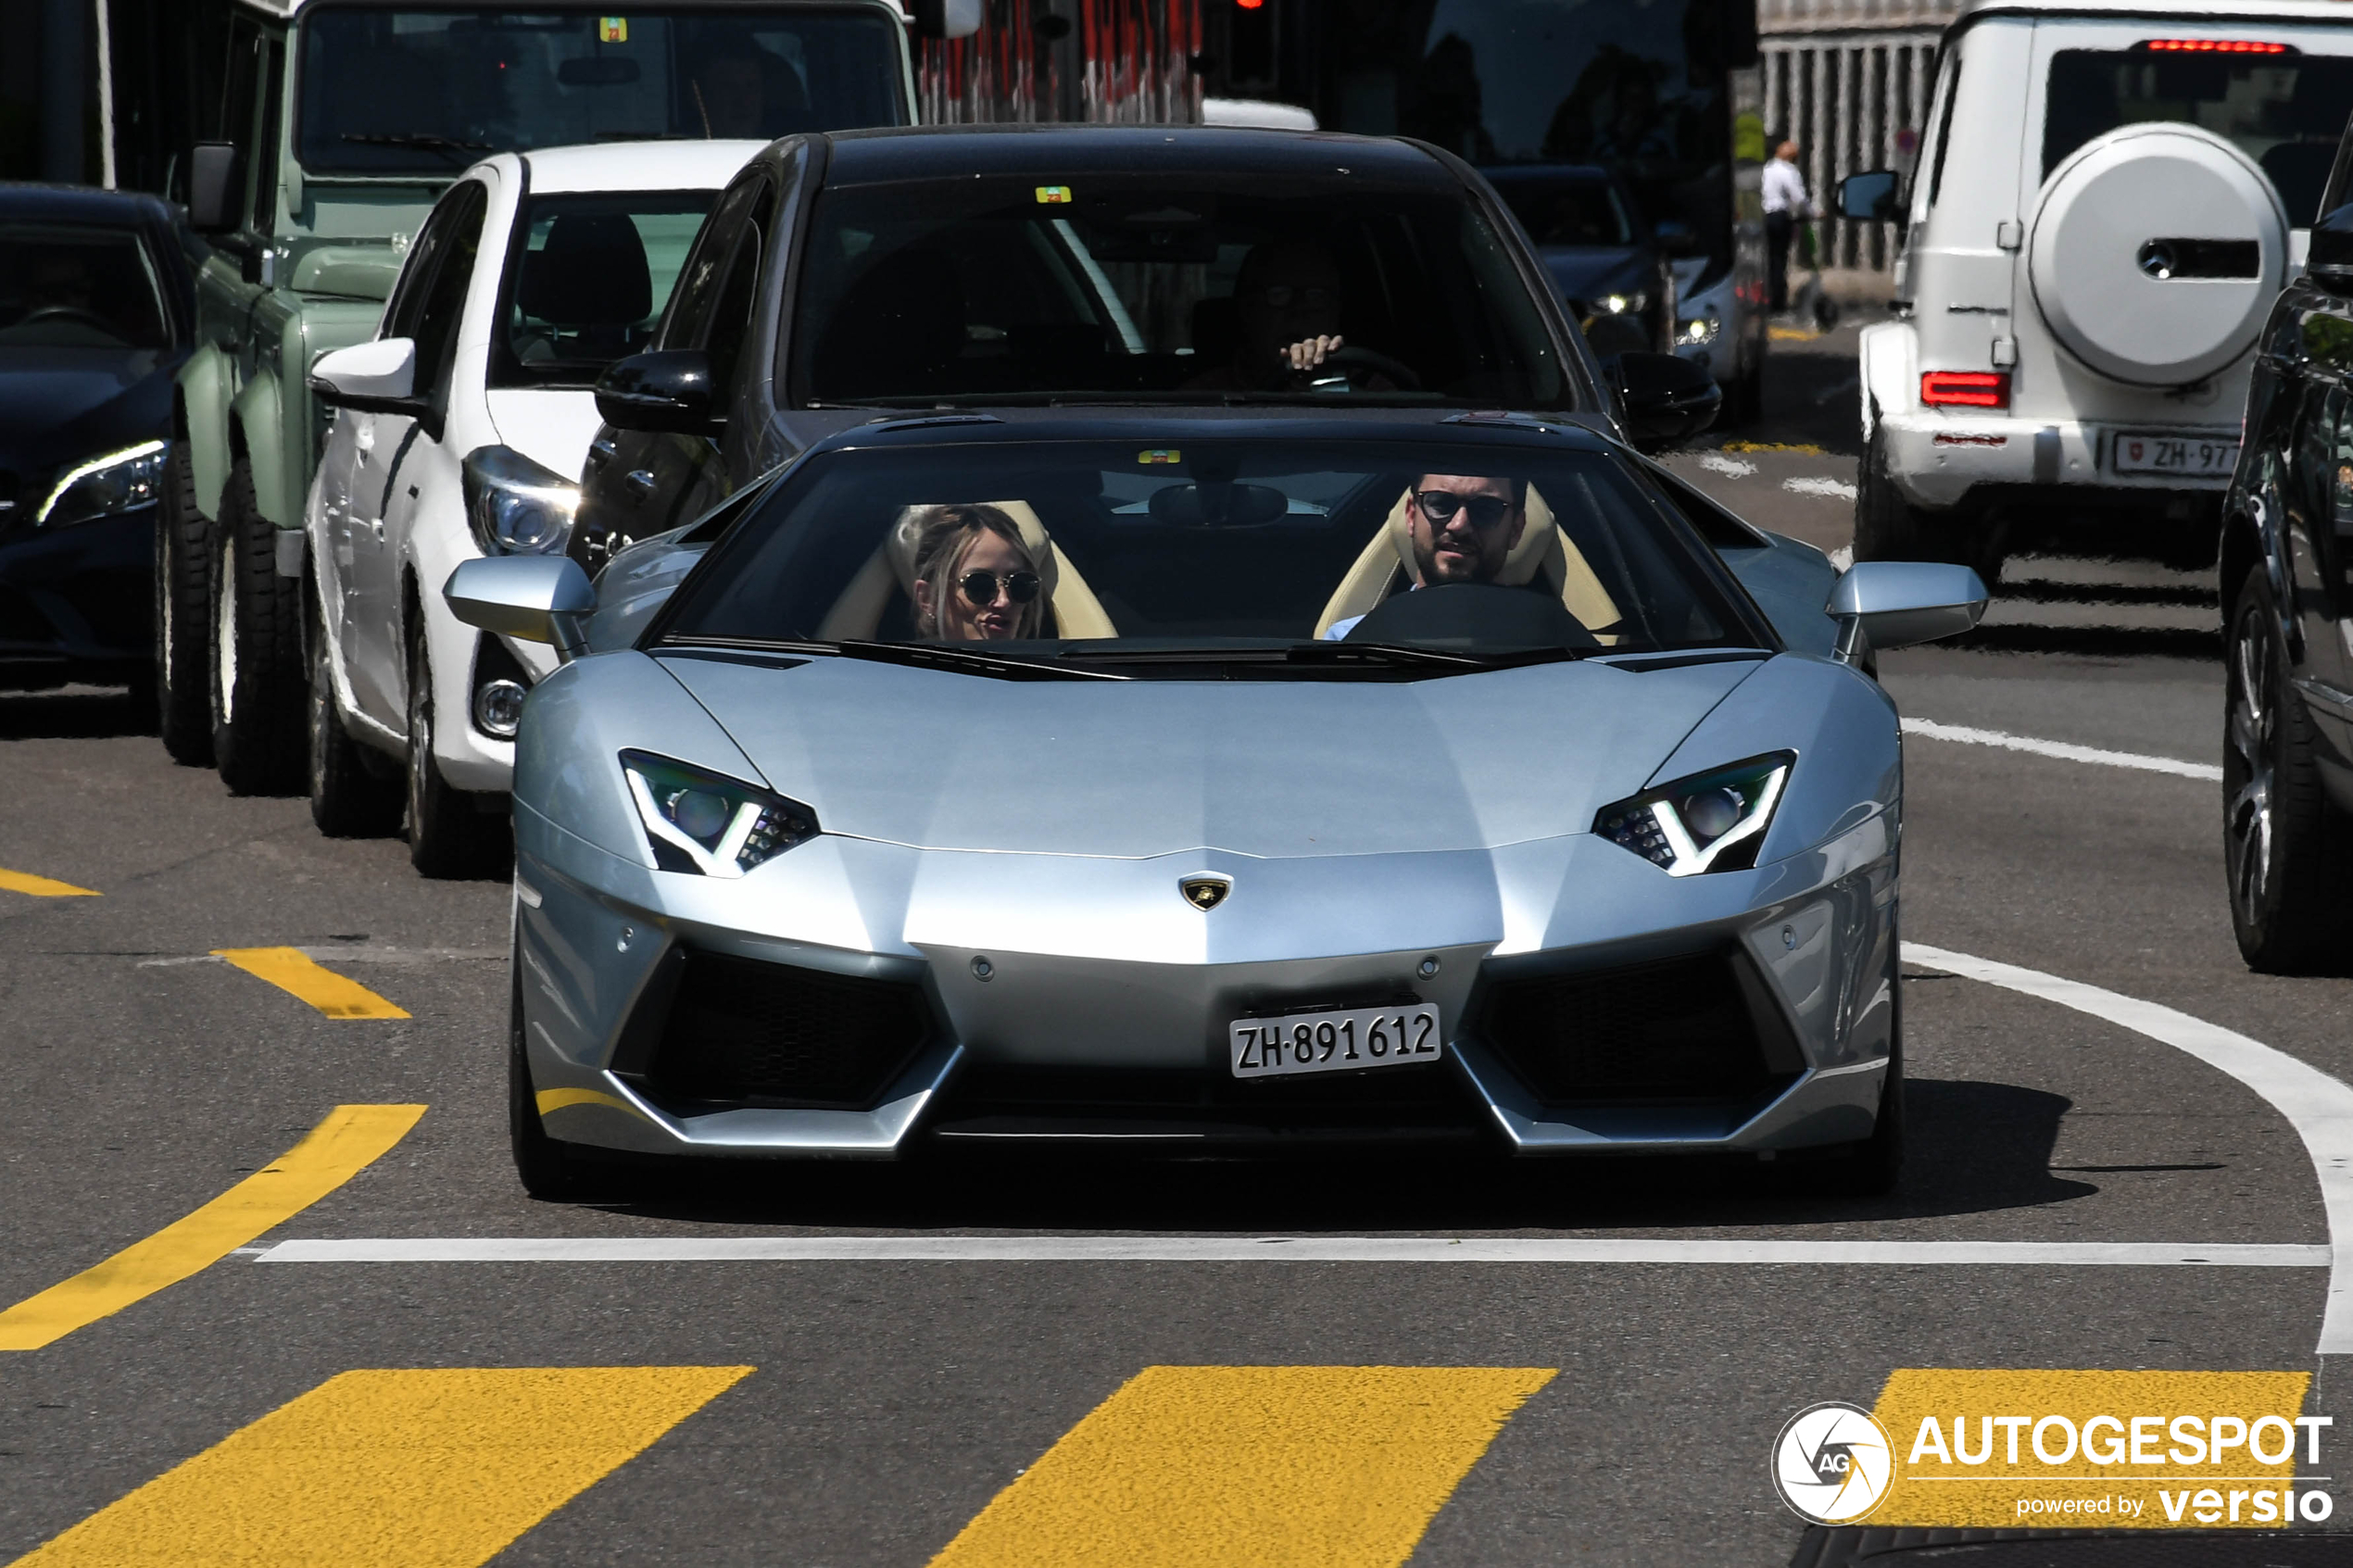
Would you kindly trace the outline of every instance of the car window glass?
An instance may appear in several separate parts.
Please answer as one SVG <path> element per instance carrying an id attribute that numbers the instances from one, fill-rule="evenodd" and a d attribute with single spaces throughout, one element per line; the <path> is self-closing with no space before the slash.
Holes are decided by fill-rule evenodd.
<path id="1" fill-rule="evenodd" d="M 1412 183 L 1384 189 L 1358 176 L 1174 180 L 1105 174 L 1061 185 L 1025 176 L 906 181 L 824 191 L 814 207 L 792 335 L 794 396 L 823 403 L 932 403 L 941 398 L 1037 397 L 1080 392 L 1213 401 L 1235 394 L 1529 408 L 1570 407 L 1574 395 L 1538 306 L 1498 232 L 1466 192 Z M 1292 373 L 1283 345 L 1328 334 L 1342 337 L 1344 358 L 1315 375 Z"/>
<path id="2" fill-rule="evenodd" d="M 438 398 L 445 390 L 455 353 L 465 301 L 472 281 L 486 206 L 486 191 L 478 182 L 467 181 L 452 192 L 453 211 L 447 237 L 441 244 L 412 335 L 417 344 L 414 385 L 419 395 Z"/>
<path id="3" fill-rule="evenodd" d="M 973 633 L 937 610 L 953 595 L 999 611 L 1008 645 L 1065 660 L 1149 649 L 1246 655 L 1352 638 L 1476 655 L 1529 648 L 1596 652 L 1756 643 L 1758 635 L 1682 519 L 1664 508 L 1618 460 L 1603 453 L 1417 451 L 1409 444 L 1197 445 L 1154 449 L 1129 441 L 849 451 L 812 458 L 714 547 L 711 565 L 682 589 L 662 633 L 680 639 L 954 641 Z M 1403 497 L 1412 490 L 1446 523 L 1423 545 Z M 898 585 L 885 596 L 871 592 L 876 560 Z"/>
<path id="4" fill-rule="evenodd" d="M 445 194 L 427 216 L 411 243 L 388 303 L 381 332 L 387 337 L 415 337 L 417 325 L 430 291 L 438 256 L 454 224 L 460 220 L 467 207 L 464 187 L 457 187 Z"/>
<path id="5" fill-rule="evenodd" d="M 253 171 L 251 194 L 251 226 L 254 232 L 266 235 L 274 232 L 279 178 L 284 49 L 283 42 L 271 41 L 267 48 L 258 128 L 248 163 Z"/>
<path id="6" fill-rule="evenodd" d="M 1515 172 L 1490 178 L 1534 242 L 1541 246 L 1626 246 L 1635 242 L 1631 220 L 1614 186 L 1606 179 L 1544 176 Z"/>
<path id="7" fill-rule="evenodd" d="M 2042 157 L 2045 177 L 2085 142 L 2124 124 L 2173 121 L 2199 126 L 2229 140 L 2257 162 L 2272 181 L 2295 225 L 2308 226 L 2316 213 L 2353 105 L 2353 58 L 2284 54 L 2171 54 L 2141 47 L 2123 50 L 2062 50 L 2053 55 L 2047 86 Z"/>
<path id="8" fill-rule="evenodd" d="M 1929 207 L 1933 207 L 1941 192 L 1941 182 L 1951 138 L 1950 133 L 1962 63 L 1958 54 L 1950 55 L 1939 86 L 1940 106 L 1934 119 L 1934 147 L 1930 150 L 1931 174 L 1928 190 Z"/>
<path id="9" fill-rule="evenodd" d="M 154 350 L 170 345 L 168 318 L 152 257 L 137 233 L 82 224 L 0 221 L 0 345 Z"/>
<path id="10" fill-rule="evenodd" d="M 516 242 L 502 286 L 502 329 L 496 338 L 491 385 L 589 386 L 610 360 L 647 349 L 699 227 L 717 193 L 711 191 L 661 192 L 533 196 L 517 224 Z"/>
<path id="11" fill-rule="evenodd" d="M 727 267 L 724 282 L 717 294 L 699 342 L 710 360 L 713 418 L 724 418 L 733 400 L 739 361 L 753 313 L 761 270 L 763 235 L 772 205 L 769 189 L 764 182 Z"/>
<path id="12" fill-rule="evenodd" d="M 711 315 L 747 223 L 768 188 L 764 177 L 755 174 L 741 178 L 724 192 L 699 232 L 680 274 L 658 335 L 660 347 L 670 349 L 700 346 L 707 339 Z"/>

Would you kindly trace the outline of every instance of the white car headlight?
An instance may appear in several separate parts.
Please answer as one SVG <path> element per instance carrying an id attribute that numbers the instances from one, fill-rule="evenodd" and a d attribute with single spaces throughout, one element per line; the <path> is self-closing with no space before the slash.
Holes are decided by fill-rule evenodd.
<path id="1" fill-rule="evenodd" d="M 1603 809 L 1596 818 L 1595 831 L 1675 876 L 1751 868 L 1796 757 L 1793 753 L 1776 752 L 1675 782 Z"/>
<path id="2" fill-rule="evenodd" d="M 92 459 L 68 471 L 54 486 L 33 517 L 36 527 L 63 527 L 115 516 L 155 502 L 160 495 L 167 443 L 150 441 Z"/>
<path id="3" fill-rule="evenodd" d="M 1614 293 L 1598 297 L 1593 302 L 1593 309 L 1600 314 L 1625 314 L 1637 313 L 1645 309 L 1650 302 L 1647 293 L 1637 291 L 1629 293 Z"/>
<path id="4" fill-rule="evenodd" d="M 1706 316 L 1684 320 L 1678 324 L 1678 343 L 1689 346 L 1704 345 L 1715 342 L 1720 332 L 1720 319 L 1711 312 Z"/>
<path id="5" fill-rule="evenodd" d="M 620 753 L 621 763 L 650 848 L 661 869 L 736 879 L 770 859 L 816 835 L 819 830 L 811 808 L 754 786 L 648 753 L 631 750 Z"/>
<path id="6" fill-rule="evenodd" d="M 562 554 L 567 546 L 582 495 L 578 484 L 504 445 L 478 447 L 464 458 L 461 468 L 465 509 L 473 533 L 485 554 Z"/>

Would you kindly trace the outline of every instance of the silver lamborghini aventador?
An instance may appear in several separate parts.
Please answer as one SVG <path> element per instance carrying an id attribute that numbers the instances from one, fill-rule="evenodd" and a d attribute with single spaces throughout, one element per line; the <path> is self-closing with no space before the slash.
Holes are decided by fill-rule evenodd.
<path id="1" fill-rule="evenodd" d="M 1965 568 L 1883 563 L 1838 573 L 1816 550 L 1750 529 L 1604 435 L 1523 417 L 1458 415 L 1376 423 L 1241 409 L 1214 419 L 928 417 L 886 421 L 832 439 L 695 526 L 618 555 L 594 588 L 569 560 L 518 557 L 466 562 L 445 590 L 458 614 L 486 630 L 553 642 L 567 661 L 530 695 L 517 759 L 512 1112 L 518 1165 L 535 1194 L 571 1193 L 604 1151 L 739 1157 L 893 1157 L 926 1141 L 1124 1143 L 1182 1152 L 1417 1139 L 1478 1142 L 1519 1155 L 1711 1151 L 1814 1161 L 1847 1190 L 1883 1187 L 1900 1158 L 1902 1063 L 1896 939 L 1902 771 L 1896 712 L 1868 671 L 1872 650 L 1973 625 L 1985 591 Z"/>

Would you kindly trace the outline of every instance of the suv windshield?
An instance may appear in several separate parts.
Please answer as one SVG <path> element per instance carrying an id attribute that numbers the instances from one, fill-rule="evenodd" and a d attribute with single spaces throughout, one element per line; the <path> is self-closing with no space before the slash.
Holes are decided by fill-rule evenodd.
<path id="1" fill-rule="evenodd" d="M 826 404 L 1109 398 L 1215 402 L 1243 396 L 1547 408 L 1575 406 L 1542 317 L 1495 228 L 1464 193 L 1337 179 L 1101 176 L 1062 186 L 1025 176 L 903 182 L 827 190 L 816 207 L 792 330 L 795 399 Z M 1311 371 L 1293 371 L 1285 345 L 1327 335 L 1341 339 L 1341 348 Z"/>
<path id="2" fill-rule="evenodd" d="M 2052 56 L 2042 159 L 2045 178 L 2075 149 L 2117 126 L 2153 120 L 2196 124 L 2229 140 L 2257 161 L 2272 181 L 2295 226 L 2308 226 L 2317 212 L 2338 143 L 2353 107 L 2353 58 L 2273 54 L 2178 54 L 2143 48 L 2117 51 L 2066 50 Z"/>
<path id="3" fill-rule="evenodd" d="M 1607 180 L 1592 174 L 1569 175 L 1498 169 L 1487 170 L 1488 178 L 1538 245 L 1547 247 L 1624 247 L 1636 241 L 1630 219 L 1615 188 Z"/>
<path id="4" fill-rule="evenodd" d="M 159 349 L 170 345 L 166 314 L 153 262 L 143 241 L 134 233 L 76 223 L 0 223 L 0 346 L 82 347 L 107 349 Z"/>
<path id="5" fill-rule="evenodd" d="M 906 662 L 1139 675 L 1320 676 L 1394 671 L 1438 674 L 1532 660 L 1711 646 L 1757 646 L 1766 637 L 1704 546 L 1620 460 L 1600 453 L 1459 445 L 1212 442 L 1152 447 L 1132 440 L 856 450 L 814 458 L 722 540 L 673 601 L 655 634 L 664 643 L 824 644 Z"/>
<path id="6" fill-rule="evenodd" d="M 503 286 L 503 330 L 497 336 L 489 373 L 491 385 L 591 385 L 607 363 L 647 347 L 696 232 L 716 198 L 716 191 L 665 192 L 544 195 L 528 199 Z"/>
<path id="7" fill-rule="evenodd" d="M 389 174 L 455 170 L 490 151 L 648 137 L 767 139 L 797 132 L 896 123 L 905 118 L 894 89 L 900 71 L 891 19 L 874 9 L 741 6 L 722 9 L 667 8 L 607 17 L 578 11 L 398 10 L 340 6 L 305 13 L 302 29 L 297 156 L 309 172 Z"/>

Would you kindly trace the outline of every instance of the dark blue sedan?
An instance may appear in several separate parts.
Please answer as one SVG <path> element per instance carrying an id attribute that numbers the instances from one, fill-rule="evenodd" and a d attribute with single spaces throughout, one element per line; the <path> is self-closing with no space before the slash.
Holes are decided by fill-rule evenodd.
<path id="1" fill-rule="evenodd" d="M 1527 165 L 1490 168 L 1482 171 L 1526 229 L 1562 297 L 1597 356 L 1605 358 L 1630 350 L 1667 351 L 1674 312 L 1673 282 L 1666 253 L 1678 235 L 1655 233 L 1617 176 L 1602 168 L 1572 165 Z"/>
<path id="2" fill-rule="evenodd" d="M 38 688 L 77 679 L 140 684 L 149 677 L 153 648 L 155 514 L 166 470 L 174 373 L 191 350 L 193 277 L 176 209 L 149 195 L 53 186 L 0 184 L 0 688 Z"/>

